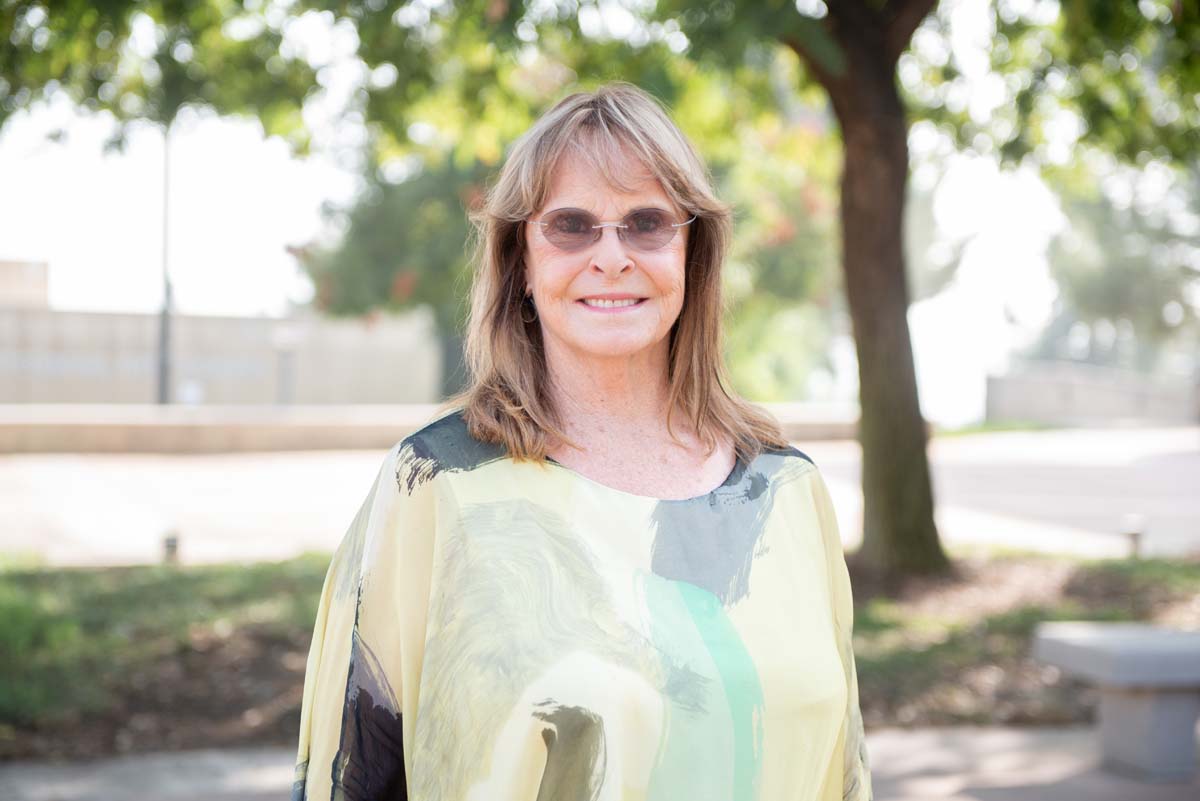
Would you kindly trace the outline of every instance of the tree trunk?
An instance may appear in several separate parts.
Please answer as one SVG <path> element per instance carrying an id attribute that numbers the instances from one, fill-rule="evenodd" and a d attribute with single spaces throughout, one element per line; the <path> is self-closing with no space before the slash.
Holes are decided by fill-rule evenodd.
<path id="1" fill-rule="evenodd" d="M 846 288 L 859 366 L 861 417 L 858 437 L 862 448 L 864 507 L 862 560 L 868 568 L 884 574 L 938 572 L 949 566 L 934 524 L 931 483 L 927 458 L 927 427 L 920 410 L 907 314 L 909 299 L 902 245 L 902 225 L 908 164 L 906 140 L 907 124 L 890 76 L 855 97 L 839 116 L 844 140 L 844 163 L 841 184 L 841 218 Z"/>
<path id="2" fill-rule="evenodd" d="M 833 31 L 845 57 L 844 69 L 837 75 L 806 59 L 829 93 L 843 137 L 844 161 L 841 179 L 841 221 L 845 283 L 859 367 L 861 413 L 858 436 L 862 451 L 863 545 L 859 555 L 863 568 L 882 577 L 947 572 L 950 564 L 941 546 L 933 517 L 933 498 L 926 449 L 929 434 L 920 410 L 907 314 L 909 299 L 902 243 L 902 226 L 908 167 L 907 122 L 895 81 L 896 42 L 888 42 L 888 31 L 874 19 L 861 17 L 835 20 Z"/>

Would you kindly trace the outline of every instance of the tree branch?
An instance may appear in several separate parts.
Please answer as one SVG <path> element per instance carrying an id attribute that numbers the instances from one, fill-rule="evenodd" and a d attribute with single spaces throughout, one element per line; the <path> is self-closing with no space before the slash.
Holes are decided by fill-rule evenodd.
<path id="1" fill-rule="evenodd" d="M 937 4 L 938 0 L 889 0 L 883 10 L 883 18 L 886 54 L 894 65 L 900 56 L 908 46 L 916 29 Z"/>
<path id="2" fill-rule="evenodd" d="M 883 20 L 883 15 L 878 11 L 869 7 L 864 0 L 831 0 L 827 3 L 828 17 L 842 25 L 851 26 L 877 25 Z"/>
<path id="3" fill-rule="evenodd" d="M 839 91 L 845 81 L 846 55 L 837 33 L 840 26 L 838 20 L 831 15 L 821 20 L 804 20 L 802 25 L 780 37 L 780 41 L 796 53 L 816 81 L 832 95 Z"/>

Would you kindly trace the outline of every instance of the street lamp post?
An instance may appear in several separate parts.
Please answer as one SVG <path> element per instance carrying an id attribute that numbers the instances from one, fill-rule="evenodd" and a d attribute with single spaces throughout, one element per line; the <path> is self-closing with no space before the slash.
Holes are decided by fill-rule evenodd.
<path id="1" fill-rule="evenodd" d="M 158 375 L 157 400 L 160 405 L 171 404 L 170 377 L 171 373 L 170 340 L 172 305 L 172 288 L 168 268 L 168 227 L 169 171 L 169 148 L 171 123 L 167 121 L 164 125 L 162 221 L 162 253 L 163 299 L 160 317 L 158 344 Z"/>

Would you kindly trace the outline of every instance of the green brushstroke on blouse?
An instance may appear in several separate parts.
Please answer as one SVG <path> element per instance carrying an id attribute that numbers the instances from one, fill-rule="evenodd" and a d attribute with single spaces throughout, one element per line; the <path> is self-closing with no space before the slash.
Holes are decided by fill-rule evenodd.
<path id="1" fill-rule="evenodd" d="M 673 653 L 704 679 L 706 691 L 699 705 L 685 706 L 676 701 L 668 705 L 666 726 L 649 787 L 648 799 L 719 799 L 723 801 L 755 801 L 761 776 L 763 696 L 758 674 L 750 655 L 717 596 L 688 582 L 666 580 L 654 575 L 642 575 L 646 601 L 651 617 L 651 638 L 661 653 Z M 705 770 L 697 770 L 697 764 L 704 764 Z"/>
<path id="2" fill-rule="evenodd" d="M 678 663 L 674 671 L 668 665 L 665 673 L 691 676 L 694 691 L 681 698 L 679 693 L 669 693 L 658 750 L 658 758 L 652 770 L 646 796 L 649 801 L 676 801 L 682 798 L 698 801 L 728 801 L 733 783 L 733 744 L 729 713 L 717 669 L 695 624 L 687 603 L 679 590 L 681 583 L 643 572 L 640 577 L 650 620 L 652 641 L 661 658 Z"/>
<path id="3" fill-rule="evenodd" d="M 677 582 L 679 593 L 685 603 L 714 663 L 721 681 L 733 724 L 733 791 L 730 797 L 735 801 L 752 801 L 757 798 L 761 773 L 763 728 L 763 694 L 756 667 L 740 636 L 718 598 L 708 591 L 684 582 Z"/>

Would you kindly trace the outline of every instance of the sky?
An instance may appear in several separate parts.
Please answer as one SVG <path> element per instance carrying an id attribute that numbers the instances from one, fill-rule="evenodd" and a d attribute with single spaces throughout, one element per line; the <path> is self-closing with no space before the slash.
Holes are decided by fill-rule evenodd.
<path id="1" fill-rule="evenodd" d="M 0 194 L 0 259 L 40 261 L 49 264 L 49 301 L 52 308 L 148 312 L 157 310 L 162 301 L 163 217 L 163 137 L 161 131 L 148 126 L 133 132 L 126 155 L 101 153 L 109 128 L 102 119 L 87 119 L 61 107 L 16 119 L 0 138 L 0 171 L 5 189 Z M 256 122 L 200 118 L 171 138 L 168 261 L 177 309 L 184 314 L 284 315 L 289 301 L 304 302 L 312 290 L 285 246 L 302 244 L 322 231 L 321 202 L 344 199 L 354 186 L 354 177 L 327 163 L 290 159 L 284 142 L 264 139 Z M 45 131 L 63 123 L 69 137 L 66 145 L 44 141 Z"/>
<path id="2" fill-rule="evenodd" d="M 153 312 L 161 305 L 163 241 L 163 134 L 151 125 L 134 129 L 125 153 L 104 153 L 101 146 L 111 129 L 105 118 L 81 115 L 64 101 L 16 115 L 0 134 L 0 258 L 46 262 L 49 266 L 49 303 L 54 309 Z M 329 156 L 292 159 L 283 142 L 265 138 L 257 121 L 219 118 L 189 112 L 181 117 L 171 138 L 167 254 L 177 311 L 187 314 L 277 317 L 312 298 L 312 286 L 286 248 L 334 236 L 319 212 L 323 203 L 347 204 L 360 184 L 352 165 L 339 165 Z M 947 232 L 974 232 L 954 284 L 936 297 L 914 304 L 909 312 L 923 412 L 941 425 L 965 424 L 982 418 L 986 374 L 1003 369 L 1010 350 L 1030 340 L 1047 320 L 1055 294 L 1045 259 L 1046 245 L 1064 222 L 1052 194 L 1031 173 L 1001 174 L 989 158 L 955 155 L 928 127 L 917 124 L 910 133 L 915 182 L 931 180 L 921 161 L 939 162 L 948 170 L 934 207 L 938 222 Z M 829 399 L 854 399 L 857 387 L 852 344 L 844 339 L 834 348 L 840 374 L 827 383 Z M 975 0 L 956 3 L 965 15 L 955 26 L 952 47 L 977 50 L 987 32 L 979 27 Z M 972 114 L 986 115 L 999 99 L 990 86 L 985 62 L 967 60 L 967 72 L 977 72 L 979 90 L 961 98 Z M 317 113 L 318 142 L 338 137 L 337 100 L 332 96 Z M 311 58 L 332 63 L 352 42 L 312 36 L 326 43 Z M 46 141 L 46 134 L 59 128 L 68 134 L 62 143 Z M 915 46 L 941 47 L 933 39 Z"/>

